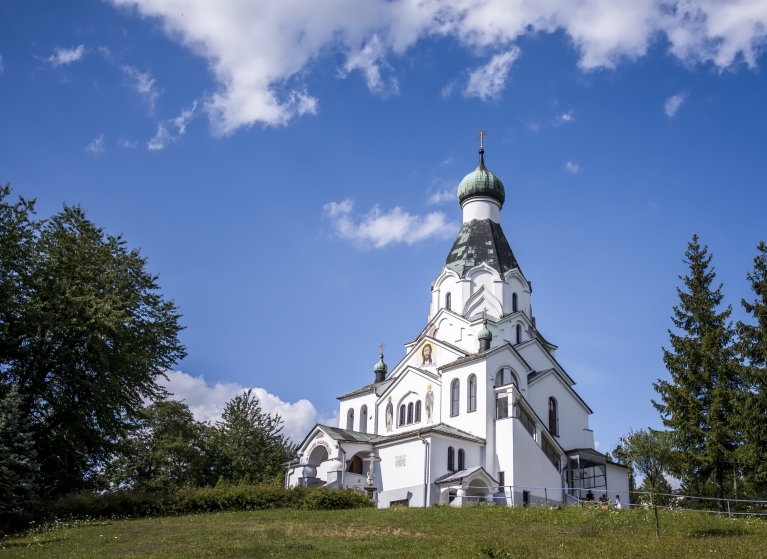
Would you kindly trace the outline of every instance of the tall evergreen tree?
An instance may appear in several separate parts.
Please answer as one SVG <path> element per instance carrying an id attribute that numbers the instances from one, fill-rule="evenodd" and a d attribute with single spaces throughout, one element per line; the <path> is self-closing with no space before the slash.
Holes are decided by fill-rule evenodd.
<path id="1" fill-rule="evenodd" d="M 754 268 L 747 276 L 755 296 L 753 301 L 742 300 L 741 303 L 747 313 L 755 319 L 756 324 L 750 325 L 738 320 L 736 328 L 738 333 L 737 348 L 743 362 L 743 375 L 747 390 L 743 390 L 738 409 L 738 416 L 741 422 L 744 442 L 738 452 L 739 463 L 747 480 L 760 490 L 767 490 L 767 291 L 767 244 L 762 240 L 757 247 L 758 253 L 754 260 Z"/>
<path id="2" fill-rule="evenodd" d="M 0 401 L 0 512 L 16 511 L 34 504 L 37 500 L 36 487 L 37 464 L 35 460 L 36 455 L 31 434 L 29 418 L 24 415 L 21 408 L 22 401 L 17 388 L 14 384 L 7 393 Z"/>
<path id="3" fill-rule="evenodd" d="M 284 473 L 281 464 L 292 458 L 296 448 L 282 435 L 283 422 L 279 414 L 271 415 L 262 411 L 258 398 L 249 391 L 238 395 L 226 404 L 221 421 L 216 423 L 216 431 L 212 443 L 218 455 L 218 473 L 226 479 L 236 481 L 248 476 L 252 481 L 262 481 Z"/>
<path id="4" fill-rule="evenodd" d="M 732 310 L 729 306 L 722 312 L 717 311 L 723 299 L 721 283 L 716 289 L 712 289 L 715 273 L 707 247 L 701 247 L 698 236 L 694 235 L 685 254 L 690 273 L 681 278 L 685 289 L 677 288 L 679 303 L 673 310 L 672 322 L 680 334 L 669 330 L 671 350 L 663 348 L 665 365 L 671 377 L 670 381 L 660 379 L 653 385 L 661 398 L 661 402 L 652 402 L 661 415 L 664 425 L 672 431 L 673 444 L 676 451 L 675 468 L 677 476 L 687 480 L 711 480 L 715 481 L 719 508 L 723 510 L 722 491 L 725 475 L 732 471 L 734 454 L 740 435 L 734 418 L 735 402 L 742 385 L 733 344 L 734 330 L 729 320 Z"/>

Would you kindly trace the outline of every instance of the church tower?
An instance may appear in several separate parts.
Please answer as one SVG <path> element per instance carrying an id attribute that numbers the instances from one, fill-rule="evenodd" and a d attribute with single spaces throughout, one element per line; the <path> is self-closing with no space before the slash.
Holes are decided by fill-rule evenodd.
<path id="1" fill-rule="evenodd" d="M 480 144 L 478 166 L 462 180 L 458 188 L 458 201 L 463 212 L 462 226 L 448 255 L 440 275 L 433 284 L 429 320 L 435 319 L 442 309 L 448 311 L 432 332 L 432 336 L 458 346 L 472 353 L 478 351 L 483 310 L 487 313 L 489 331 L 493 334 L 493 346 L 508 342 L 515 344 L 523 342 L 536 335 L 530 300 L 532 285 L 524 276 L 500 224 L 500 214 L 507 197 L 503 182 L 485 166 L 483 145 Z M 457 315 L 470 321 L 471 328 L 450 319 L 450 315 Z M 547 343 L 547 349 L 553 353 L 555 346 Z"/>

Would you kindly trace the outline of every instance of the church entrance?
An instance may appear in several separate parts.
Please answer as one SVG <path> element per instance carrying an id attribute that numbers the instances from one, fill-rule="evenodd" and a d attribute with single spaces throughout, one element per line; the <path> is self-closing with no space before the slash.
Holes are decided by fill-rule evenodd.
<path id="1" fill-rule="evenodd" d="M 350 461 L 347 471 L 351 473 L 360 474 L 360 476 L 363 472 L 363 467 L 364 467 L 362 458 L 358 455 L 354 455 Z"/>

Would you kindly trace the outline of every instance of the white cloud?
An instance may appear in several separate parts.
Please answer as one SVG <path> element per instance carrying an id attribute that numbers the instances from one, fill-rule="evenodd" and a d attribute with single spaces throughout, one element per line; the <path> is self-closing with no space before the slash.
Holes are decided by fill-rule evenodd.
<path id="1" fill-rule="evenodd" d="M 515 47 L 508 51 L 495 55 L 491 59 L 487 64 L 477 69 L 470 73 L 468 82 L 463 94 L 468 97 L 478 97 L 484 101 L 489 98 L 496 99 L 500 94 L 504 88 L 508 73 L 514 61 L 519 57 L 520 50 Z"/>
<path id="2" fill-rule="evenodd" d="M 447 202 L 455 202 L 457 199 L 457 195 L 458 181 L 454 181 L 436 178 L 432 181 L 432 185 L 430 191 L 432 191 L 427 200 L 427 203 L 432 204 L 439 204 Z M 442 165 L 449 163 L 452 159 L 452 157 L 442 163 Z"/>
<path id="3" fill-rule="evenodd" d="M 557 123 L 561 124 L 563 123 L 574 122 L 573 111 L 571 110 L 567 112 L 560 115 L 556 118 Z"/>
<path id="4" fill-rule="evenodd" d="M 198 103 L 195 101 L 189 109 L 184 109 L 178 117 L 162 122 L 158 125 L 158 129 L 154 137 L 147 142 L 147 148 L 151 151 L 163 150 L 169 143 L 178 141 L 186 132 L 186 125 L 193 116 Z M 175 128 L 175 134 L 170 131 L 171 128 Z"/>
<path id="5" fill-rule="evenodd" d="M 301 87 L 302 76 L 321 60 L 332 60 L 339 52 L 346 57 L 341 75 L 359 69 L 371 90 L 397 86 L 395 78 L 383 79 L 381 72 L 391 55 L 400 56 L 420 40 L 431 37 L 452 37 L 473 52 L 508 51 L 519 36 L 541 33 L 563 32 L 578 53 L 580 69 L 612 68 L 621 62 L 643 57 L 654 44 L 665 44 L 672 55 L 689 65 L 709 62 L 721 70 L 741 64 L 753 68 L 767 41 L 767 5 L 764 0 L 549 0 L 534 2 L 526 0 L 335 0 L 325 2 L 226 0 L 110 0 L 118 6 L 135 8 L 141 16 L 156 19 L 171 39 L 179 41 L 207 61 L 219 87 L 204 103 L 216 131 L 224 134 L 252 124 L 283 125 L 298 115 L 316 112 L 317 100 Z M 478 83 L 471 87 L 479 93 L 486 90 L 488 84 Z M 491 81 L 503 83 L 495 76 L 488 76 Z"/>
<path id="6" fill-rule="evenodd" d="M 566 169 L 570 172 L 574 174 L 577 174 L 580 170 L 579 164 L 575 164 L 570 161 L 568 161 L 565 166 Z"/>
<path id="7" fill-rule="evenodd" d="M 350 240 L 363 247 L 381 248 L 391 244 L 404 243 L 409 245 L 432 238 L 445 238 L 455 235 L 459 225 L 448 221 L 444 213 L 438 212 L 429 213 L 423 216 L 412 215 L 397 207 L 384 213 L 376 206 L 368 213 L 358 218 L 352 217 L 353 201 L 346 199 L 341 202 L 330 202 L 324 206 L 324 214 L 332 220 L 334 229 L 343 238 Z"/>
<path id="8" fill-rule="evenodd" d="M 67 49 L 63 49 L 56 47 L 53 54 L 49 57 L 46 60 L 55 66 L 70 64 L 81 59 L 85 53 L 85 45 L 79 45 L 78 47 Z"/>
<path id="9" fill-rule="evenodd" d="M 245 392 L 248 388 L 236 383 L 228 382 L 209 384 L 202 376 L 194 377 L 180 371 L 167 371 L 168 380 L 161 378 L 157 381 L 173 394 L 170 399 L 183 401 L 189 406 L 196 420 L 213 422 L 220 420 L 225 404 L 238 394 Z M 283 433 L 295 442 L 300 442 L 314 424 L 318 422 L 333 426 L 338 426 L 337 411 L 329 418 L 321 417 L 312 403 L 304 398 L 293 403 L 283 401 L 277 396 L 269 393 L 262 388 L 252 387 L 253 393 L 259 400 L 263 411 L 270 414 L 279 413 L 284 422 Z"/>
<path id="10" fill-rule="evenodd" d="M 158 98 L 162 92 L 156 85 L 156 79 L 153 78 L 150 71 L 142 72 L 130 65 L 123 65 L 121 69 L 131 81 L 131 87 L 137 91 L 143 98 L 149 107 L 153 112 Z"/>
<path id="11" fill-rule="evenodd" d="M 664 108 L 665 114 L 669 117 L 673 117 L 686 99 L 687 95 L 684 91 L 668 98 L 664 104 Z"/>
<path id="12" fill-rule="evenodd" d="M 4 67 L 2 59 L 2 57 L 0 54 L 0 72 L 1 74 L 4 70 Z"/>
<path id="13" fill-rule="evenodd" d="M 123 138 L 119 138 L 121 139 L 118 139 L 118 145 L 123 148 L 125 148 L 132 149 L 137 147 L 138 143 L 137 141 L 131 141 L 127 139 Z"/>
<path id="14" fill-rule="evenodd" d="M 106 148 L 104 144 L 104 135 L 102 134 L 95 139 L 89 144 L 86 146 L 85 151 L 92 154 L 97 155 L 105 152 Z"/>

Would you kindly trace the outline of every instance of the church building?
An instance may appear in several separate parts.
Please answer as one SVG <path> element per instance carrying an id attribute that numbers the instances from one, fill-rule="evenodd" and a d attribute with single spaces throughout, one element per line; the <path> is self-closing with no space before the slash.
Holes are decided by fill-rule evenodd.
<path id="1" fill-rule="evenodd" d="M 316 425 L 298 447 L 298 459 L 286 465 L 285 485 L 319 485 L 332 488 L 365 487 L 372 481 L 379 508 L 394 505 L 423 506 L 446 502 L 458 507 L 477 500 L 512 506 L 577 502 L 591 491 L 597 498 L 607 491 L 612 499 L 617 493 L 626 504 L 629 500 L 627 468 L 610 462 L 595 449 L 593 432 L 589 427 L 590 407 L 574 389 L 575 381 L 556 359 L 557 347 L 541 335 L 531 309 L 532 282 L 526 278 L 500 226 L 500 214 L 506 197 L 502 181 L 485 167 L 481 144 L 478 166 L 461 181 L 457 193 L 464 221 L 439 275 L 432 284 L 428 323 L 415 339 L 405 343 L 406 356 L 389 371 L 382 350 L 368 385 L 338 397 L 340 403 L 339 426 Z"/>

